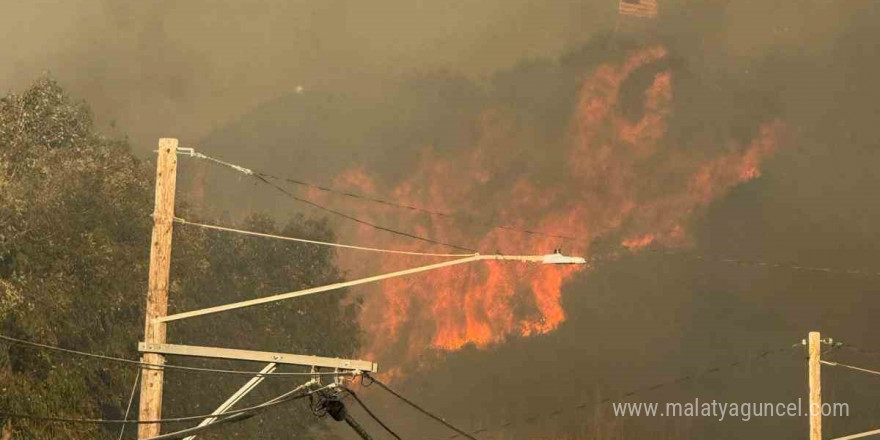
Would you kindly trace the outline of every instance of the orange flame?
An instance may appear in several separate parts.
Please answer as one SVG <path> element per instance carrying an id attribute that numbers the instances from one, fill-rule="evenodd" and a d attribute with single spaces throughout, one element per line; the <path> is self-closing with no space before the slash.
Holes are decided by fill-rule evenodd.
<path id="1" fill-rule="evenodd" d="M 635 250 L 643 248 L 653 243 L 655 239 L 655 234 L 647 234 L 642 236 L 629 239 L 623 240 L 621 244 L 625 247 L 631 250 Z"/>
<path id="2" fill-rule="evenodd" d="M 487 109 L 478 118 L 474 148 L 445 158 L 427 146 L 412 174 L 392 188 L 378 191 L 379 185 L 362 169 L 349 170 L 336 180 L 336 186 L 371 194 L 382 192 L 401 202 L 443 212 L 466 212 L 476 218 L 494 219 L 507 226 L 577 237 L 575 242 L 544 235 L 527 234 L 414 214 L 409 215 L 385 206 L 363 205 L 362 214 L 380 223 L 444 241 L 469 244 L 485 253 L 545 254 L 564 244 L 567 253 L 589 257 L 591 241 L 602 236 L 623 236 L 622 246 L 635 251 L 654 243 L 681 246 L 687 238 L 684 228 L 693 214 L 737 185 L 760 176 L 760 164 L 775 151 L 784 126 L 778 122 L 766 123 L 749 146 L 734 146 L 716 158 L 697 148 L 673 148 L 665 133 L 672 111 L 674 72 L 668 69 L 657 72 L 642 95 L 643 111 L 638 121 L 631 121 L 621 113 L 621 89 L 626 79 L 637 70 L 667 57 L 665 48 L 655 47 L 636 51 L 621 62 L 602 65 L 583 80 L 563 145 L 546 150 L 547 154 L 562 154 L 567 162 L 556 183 L 540 185 L 528 174 L 509 179 L 516 156 L 510 152 L 546 147 L 526 144 L 517 133 L 523 130 L 503 109 Z M 415 361 L 430 351 L 453 351 L 469 344 L 482 349 L 514 336 L 528 336 L 552 332 L 566 320 L 561 301 L 563 285 L 577 273 L 575 268 L 504 262 L 460 265 L 410 277 L 391 279 L 363 294 L 362 325 L 369 336 L 365 356 Z M 429 263 L 422 258 L 394 256 L 367 259 L 340 253 L 342 265 L 376 274 Z M 359 242 L 374 243 L 382 239 L 387 246 L 423 250 L 430 248 L 361 227 L 351 231 Z"/>

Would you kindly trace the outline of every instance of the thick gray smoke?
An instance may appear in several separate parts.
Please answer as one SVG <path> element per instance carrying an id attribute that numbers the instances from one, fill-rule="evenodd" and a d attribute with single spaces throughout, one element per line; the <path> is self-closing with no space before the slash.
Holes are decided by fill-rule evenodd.
<path id="1" fill-rule="evenodd" d="M 399 388 L 453 421 L 472 429 L 498 426 L 506 419 L 520 420 L 504 431 L 509 438 L 735 438 L 803 435 L 807 421 L 799 418 L 736 420 L 615 418 L 590 404 L 721 365 L 720 371 L 627 398 L 646 401 L 790 402 L 807 395 L 802 351 L 730 366 L 764 350 L 790 347 L 812 330 L 864 348 L 880 349 L 873 317 L 880 278 L 698 260 L 695 255 L 837 269 L 880 270 L 880 206 L 876 202 L 880 161 L 879 27 L 880 13 L 873 1 L 660 1 L 661 13 L 654 26 L 607 41 L 615 22 L 616 1 L 603 1 L 357 2 L 150 2 L 131 6 L 128 2 L 82 1 L 52 5 L 9 3 L 0 23 L 16 44 L 4 44 L 0 84 L 17 90 L 46 69 L 93 105 L 98 119 L 133 137 L 139 151 L 147 153 L 159 136 L 175 136 L 215 154 L 275 173 L 326 182 L 356 164 L 389 185 L 406 176 L 426 144 L 449 156 L 466 147 L 471 136 L 461 122 L 491 106 L 511 108 L 542 139 L 563 134 L 569 126 L 580 80 L 602 63 L 621 59 L 630 48 L 648 44 L 664 45 L 676 80 L 670 140 L 689 140 L 678 147 L 719 152 L 731 141 L 748 142 L 762 122 L 778 119 L 788 127 L 789 144 L 761 167 L 761 177 L 739 186 L 698 215 L 690 230 L 694 247 L 675 256 L 645 251 L 606 262 L 562 289 L 566 321 L 554 332 L 533 338 L 516 338 L 484 350 L 467 347 L 400 381 Z M 826 369 L 826 400 L 850 403 L 851 417 L 826 421 L 828 435 L 837 436 L 872 428 L 877 407 L 867 377 Z M 255 197 L 265 193 L 210 170 L 205 198 L 226 208 L 300 211 L 283 199 Z M 400 431 L 444 437 L 447 433 L 370 389 L 362 392 Z M 536 164 L 530 172 L 551 178 L 556 164 L 535 146 L 510 172 Z M 839 350 L 828 356 L 870 367 L 878 360 Z M 645 89 L 636 74 L 622 92 Z M 238 205 L 222 205 L 224 195 Z"/>
<path id="2" fill-rule="evenodd" d="M 131 136 L 143 152 L 149 151 L 158 136 L 175 136 L 191 142 L 270 99 L 295 91 L 298 86 L 335 94 L 343 92 L 373 96 L 382 94 L 377 85 L 387 79 L 440 68 L 477 77 L 514 64 L 522 58 L 555 55 L 582 42 L 598 30 L 611 28 L 615 7 L 599 3 L 546 5 L 523 0 L 480 2 L 349 1 L 261 0 L 244 3 L 235 1 L 176 1 L 128 2 L 113 0 L 76 0 L 24 2 L 4 1 L 0 24 L 8 37 L 3 48 L 4 62 L 0 70 L 0 82 L 6 89 L 19 89 L 47 70 L 92 104 L 100 120 Z"/>

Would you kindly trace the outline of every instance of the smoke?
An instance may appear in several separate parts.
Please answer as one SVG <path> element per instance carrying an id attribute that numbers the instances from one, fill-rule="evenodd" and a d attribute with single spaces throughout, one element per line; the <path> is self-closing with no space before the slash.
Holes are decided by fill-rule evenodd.
<path id="1" fill-rule="evenodd" d="M 517 62 L 522 56 L 537 57 L 559 52 L 586 39 L 583 27 L 608 28 L 601 23 L 613 18 L 614 8 L 607 5 L 578 4 L 537 5 L 525 0 L 501 2 L 414 2 L 398 0 L 367 3 L 347 0 L 320 1 L 201 1 L 177 2 L 164 0 L 136 3 L 113 0 L 78 0 L 70 1 L 5 2 L 0 23 L 9 42 L 3 49 L 5 62 L 0 69 L 0 83 L 8 89 L 19 89 L 47 70 L 79 95 L 88 99 L 102 125 L 113 123 L 120 132 L 131 136 L 140 152 L 150 152 L 157 137 L 174 136 L 191 143 L 273 98 L 302 89 L 376 96 L 383 81 L 415 71 L 445 69 L 477 76 Z"/>
<path id="2" fill-rule="evenodd" d="M 802 419 L 732 422 L 613 419 L 574 407 L 735 361 L 761 350 L 792 346 L 811 329 L 866 349 L 874 347 L 877 278 L 789 271 L 785 264 L 875 271 L 880 256 L 878 150 L 878 13 L 872 2 L 660 1 L 661 13 L 654 27 L 607 37 L 615 21 L 615 2 L 520 2 L 248 2 L 152 2 L 129 6 L 120 2 L 65 2 L 52 14 L 39 13 L 46 4 L 14 4 L 0 21 L 19 44 L 7 46 L 0 78 L 8 88 L 19 88 L 47 68 L 93 105 L 100 121 L 114 121 L 146 153 L 159 136 L 178 136 L 213 154 L 277 174 L 296 176 L 519 227 L 586 236 L 577 244 L 488 230 L 478 222 L 458 224 L 327 198 L 325 202 L 394 226 L 492 252 L 544 252 L 561 245 L 567 252 L 602 257 L 591 269 L 576 272 L 501 266 L 446 272 L 354 293 L 364 295 L 363 326 L 372 331 L 367 346 L 385 371 L 406 365 L 399 386 L 444 416 L 474 430 L 520 419 L 506 433 L 523 437 L 577 435 L 599 438 L 632 438 L 664 432 L 675 438 L 736 438 L 803 433 Z M 804 395 L 804 364 L 798 353 L 789 358 L 756 362 L 631 398 L 665 402 L 700 399 L 787 402 Z M 234 208 L 233 215 L 267 208 L 282 215 L 301 210 L 211 169 L 205 181 L 205 206 Z M 863 430 L 878 408 L 859 378 L 828 371 L 824 386 L 829 400 L 850 402 L 852 416 L 830 422 L 831 436 Z M 416 248 L 414 243 L 333 221 L 343 236 L 369 244 Z M 351 277 L 415 264 L 410 259 L 364 261 L 340 255 Z M 782 268 L 715 263 L 687 256 L 706 255 L 780 263 Z M 388 415 L 403 431 L 442 435 L 419 423 Z M 838 353 L 838 359 L 868 365 L 873 359 Z M 517 305 L 511 309 L 489 307 L 498 302 Z M 680 250 L 679 257 L 651 251 Z"/>

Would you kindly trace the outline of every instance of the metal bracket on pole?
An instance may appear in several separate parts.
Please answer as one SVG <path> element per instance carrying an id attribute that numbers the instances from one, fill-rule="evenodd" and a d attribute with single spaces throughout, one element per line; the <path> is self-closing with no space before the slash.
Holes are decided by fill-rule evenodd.
<path id="1" fill-rule="evenodd" d="M 231 408 L 247 394 L 251 391 L 265 379 L 265 374 L 275 372 L 277 365 L 276 363 L 269 363 L 254 377 L 247 382 L 212 413 L 212 417 L 205 418 L 198 426 L 201 427 L 215 422 L 218 416 L 223 414 Z M 183 439 L 186 440 L 195 440 L 196 434 Z"/>
<path id="2" fill-rule="evenodd" d="M 376 373 L 379 368 L 375 362 L 360 360 L 345 359 L 293 354 L 221 348 L 170 344 L 148 343 L 140 342 L 138 348 L 140 352 L 153 353 L 211 358 L 215 358 L 261 362 L 304 366 L 334 368 L 342 370 L 359 370 Z"/>
<path id="3" fill-rule="evenodd" d="M 234 303 L 210 307 L 156 318 L 156 322 L 168 322 L 216 313 L 309 295 L 363 284 L 376 282 L 396 277 L 412 275 L 418 273 L 479 261 L 512 261 L 558 265 L 579 264 L 586 264 L 586 260 L 581 257 L 573 257 L 565 256 L 559 253 L 544 255 L 484 255 L 476 254 L 466 257 L 369 277 L 296 291 L 272 295 Z"/>

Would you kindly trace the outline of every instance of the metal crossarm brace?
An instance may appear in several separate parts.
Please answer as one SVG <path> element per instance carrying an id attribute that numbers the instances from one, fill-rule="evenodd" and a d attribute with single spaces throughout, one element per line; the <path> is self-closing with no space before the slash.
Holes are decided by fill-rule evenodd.
<path id="1" fill-rule="evenodd" d="M 379 368 L 375 362 L 359 360 L 332 358 L 293 354 L 257 351 L 210 347 L 168 344 L 148 343 L 140 342 L 138 348 L 140 352 L 199 357 L 250 361 L 316 367 L 333 368 L 343 370 L 357 370 L 376 373 Z"/>
<path id="2" fill-rule="evenodd" d="M 277 363 L 269 363 L 254 377 L 247 382 L 212 413 L 212 417 L 205 418 L 198 426 L 201 427 L 215 422 L 219 416 L 223 414 L 231 408 L 265 379 L 264 374 L 274 372 L 276 368 Z M 188 436 L 183 440 L 194 440 L 197 435 Z"/>
<path id="3" fill-rule="evenodd" d="M 345 288 L 363 284 L 376 282 L 396 277 L 412 275 L 418 273 L 468 263 L 480 261 L 511 261 L 548 264 L 586 264 L 586 260 L 581 257 L 573 257 L 565 256 L 559 253 L 544 255 L 482 255 L 476 254 L 466 257 L 369 277 L 296 291 L 279 294 L 186 312 L 154 318 L 156 322 L 168 322 L 247 307 L 313 294 Z"/>

